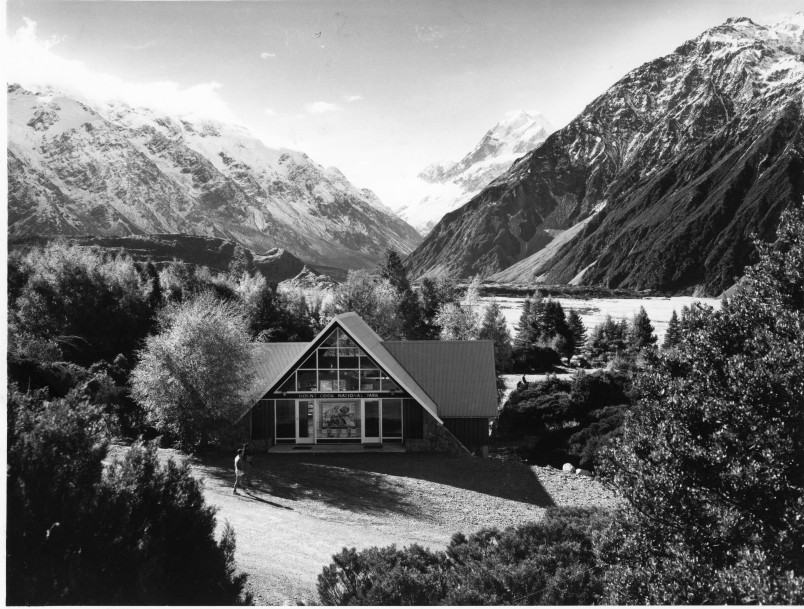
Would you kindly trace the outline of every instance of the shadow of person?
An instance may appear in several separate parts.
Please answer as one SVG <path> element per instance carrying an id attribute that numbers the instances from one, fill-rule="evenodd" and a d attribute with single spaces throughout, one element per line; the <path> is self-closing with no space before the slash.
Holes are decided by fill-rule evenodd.
<path id="1" fill-rule="evenodd" d="M 246 489 L 244 492 L 245 496 L 253 500 L 273 506 L 279 508 L 294 511 L 292 507 L 287 506 L 264 499 L 256 495 L 254 489 Z"/>

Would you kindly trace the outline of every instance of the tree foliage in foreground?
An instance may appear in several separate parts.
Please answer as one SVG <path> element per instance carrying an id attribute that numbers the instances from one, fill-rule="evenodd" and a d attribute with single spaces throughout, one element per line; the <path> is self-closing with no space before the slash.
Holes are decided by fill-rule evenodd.
<path id="1" fill-rule="evenodd" d="M 467 537 L 460 533 L 454 534 L 446 551 L 430 551 L 416 545 L 398 549 L 394 546 L 362 550 L 346 549 L 333 557 L 333 563 L 318 576 L 318 589 L 322 604 L 332 605 L 413 605 L 592 604 L 601 592 L 600 579 L 595 566 L 593 539 L 606 524 L 606 514 L 600 511 L 571 508 L 550 508 L 542 521 L 504 529 L 485 529 Z"/>
<path id="2" fill-rule="evenodd" d="M 175 435 L 189 448 L 215 439 L 220 431 L 230 425 L 242 401 L 241 393 L 254 380 L 246 321 L 235 304 L 220 301 L 210 293 L 205 293 L 187 302 L 167 306 L 159 317 L 159 333 L 148 337 L 138 363 L 131 374 L 132 394 L 145 409 L 147 420 L 158 429 L 166 430 Z"/>
<path id="3" fill-rule="evenodd" d="M 760 245 L 760 262 L 746 272 L 746 279 L 736 295 L 718 311 L 697 305 L 684 314 L 680 340 L 674 350 L 666 351 L 641 375 L 638 388 L 642 397 L 625 427 L 620 445 L 610 452 L 607 467 L 609 478 L 628 504 L 617 519 L 617 531 L 600 555 L 611 567 L 606 576 L 607 602 L 614 604 L 645 603 L 801 603 L 804 599 L 804 371 L 804 210 L 784 214 L 775 245 Z"/>
<path id="4" fill-rule="evenodd" d="M 158 463 L 155 449 L 137 445 L 104 467 L 108 446 L 102 410 L 72 393 L 65 398 L 46 400 L 42 394 L 23 394 L 9 387 L 9 426 L 8 430 L 6 603 L 12 605 L 161 604 L 231 604 L 241 601 L 245 577 L 234 572 L 235 533 L 226 525 L 221 541 L 215 540 L 214 508 L 205 504 L 200 487 L 185 465 Z"/>

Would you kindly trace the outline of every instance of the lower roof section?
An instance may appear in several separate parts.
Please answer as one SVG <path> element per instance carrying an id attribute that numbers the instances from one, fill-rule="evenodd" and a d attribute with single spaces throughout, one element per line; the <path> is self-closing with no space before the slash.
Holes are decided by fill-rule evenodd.
<path id="1" fill-rule="evenodd" d="M 438 406 L 439 417 L 483 417 L 492 418 L 497 416 L 497 397 L 493 342 L 488 340 L 471 341 L 386 341 L 382 343 L 387 350 L 407 371 L 428 394 Z"/>

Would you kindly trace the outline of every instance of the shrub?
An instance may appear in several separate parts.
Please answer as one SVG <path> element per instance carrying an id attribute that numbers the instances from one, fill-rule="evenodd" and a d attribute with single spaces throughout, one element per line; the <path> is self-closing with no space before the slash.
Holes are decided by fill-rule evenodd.
<path id="1" fill-rule="evenodd" d="M 605 473 L 627 503 L 616 519 L 614 533 L 602 554 L 611 566 L 607 575 L 607 603 L 709 604 L 738 603 L 802 603 L 804 599 L 804 476 L 802 466 L 804 446 L 804 209 L 783 214 L 776 245 L 760 245 L 760 263 L 746 271 L 746 279 L 731 301 L 724 301 L 721 311 L 694 306 L 682 314 L 681 337 L 675 349 L 664 351 L 637 380 L 640 400 L 622 429 L 622 439 L 605 461 Z"/>
<path id="2" fill-rule="evenodd" d="M 43 394 L 23 394 L 9 387 L 9 407 L 7 493 L 7 603 L 13 605 L 76 604 L 230 604 L 240 600 L 245 578 L 234 573 L 234 533 L 227 528 L 220 543 L 215 541 L 214 509 L 205 505 L 198 483 L 184 466 L 159 464 L 154 449 L 137 446 L 104 470 L 107 446 L 103 410 L 72 393 L 63 399 L 47 400 Z"/>
<path id="3" fill-rule="evenodd" d="M 602 511 L 565 508 L 549 508 L 543 521 L 504 529 L 485 529 L 469 536 L 456 533 L 445 551 L 432 552 L 415 545 L 398 550 L 395 546 L 358 551 L 344 549 L 318 577 L 318 590 L 322 603 L 336 605 L 374 605 L 445 604 L 449 605 L 552 604 L 591 604 L 602 592 L 593 546 L 594 540 L 606 526 L 607 516 Z"/>
<path id="4" fill-rule="evenodd" d="M 252 382 L 253 372 L 246 322 L 239 309 L 232 304 L 219 301 L 213 294 L 206 293 L 184 303 L 169 305 L 160 314 L 160 333 L 149 337 L 131 376 L 132 394 L 145 410 L 148 422 L 160 429 L 177 435 L 186 446 L 194 447 L 216 439 L 221 429 L 230 423 L 242 400 L 242 391 Z"/>
<path id="5" fill-rule="evenodd" d="M 551 347 L 543 345 L 533 344 L 520 347 L 514 347 L 512 354 L 512 371 L 517 374 L 522 373 L 537 373 L 552 370 L 556 366 L 560 365 L 561 361 L 558 353 Z"/>

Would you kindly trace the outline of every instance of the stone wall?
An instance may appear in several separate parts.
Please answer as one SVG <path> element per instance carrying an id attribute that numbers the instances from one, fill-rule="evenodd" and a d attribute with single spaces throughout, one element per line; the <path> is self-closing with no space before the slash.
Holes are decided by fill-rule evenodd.
<path id="1" fill-rule="evenodd" d="M 441 424 L 436 421 L 429 412 L 424 411 L 423 432 L 423 439 L 405 439 L 405 445 L 406 449 L 411 452 L 422 451 L 432 451 L 447 452 L 454 455 L 458 455 L 471 456 L 471 452 L 450 432 Z"/>

